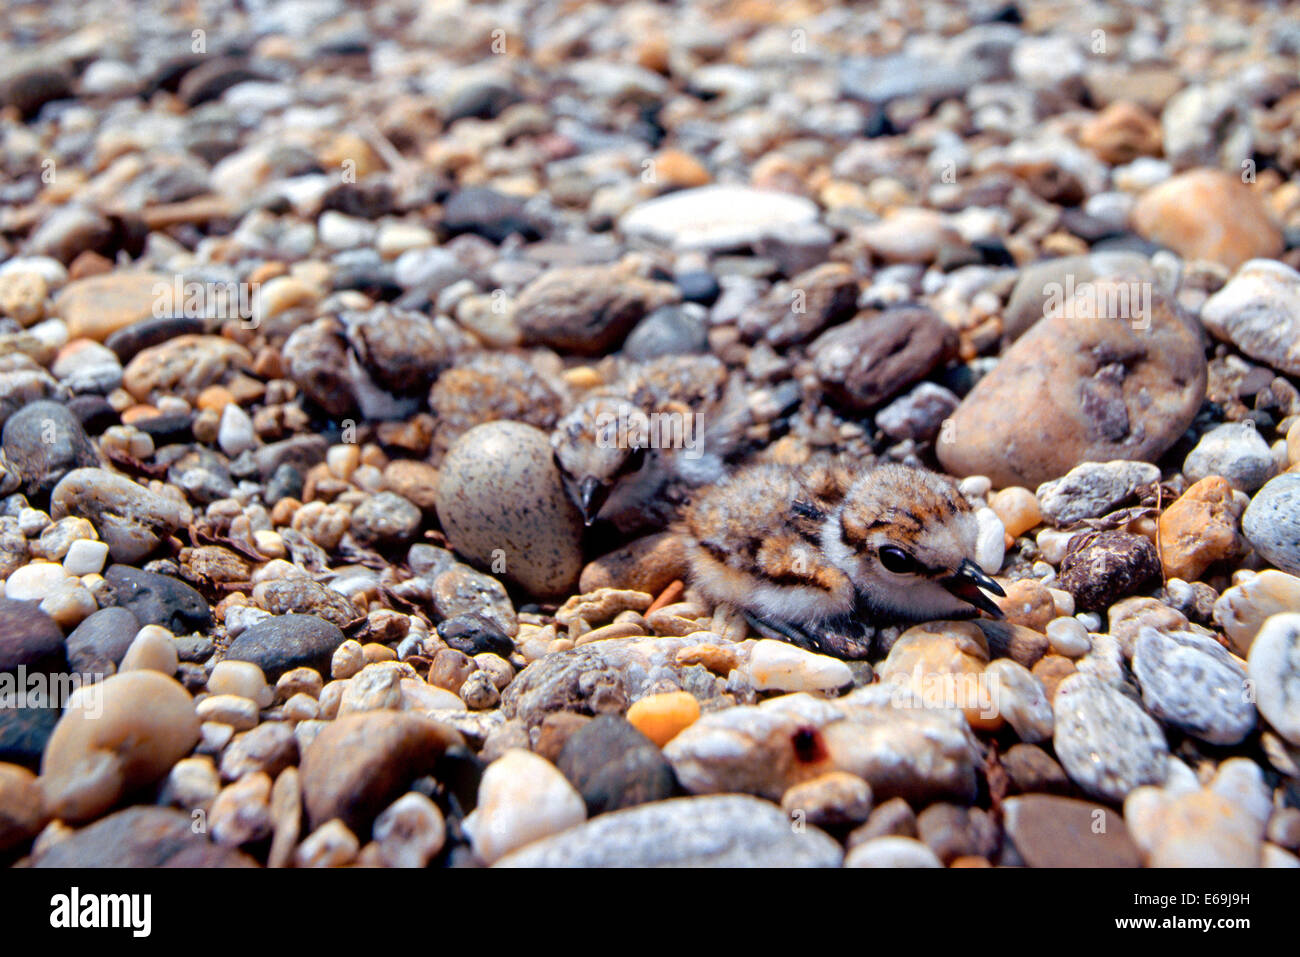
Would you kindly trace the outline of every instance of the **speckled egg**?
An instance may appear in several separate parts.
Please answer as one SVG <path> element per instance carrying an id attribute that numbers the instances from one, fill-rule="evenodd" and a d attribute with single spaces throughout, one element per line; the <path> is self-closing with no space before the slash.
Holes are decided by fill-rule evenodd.
<path id="1" fill-rule="evenodd" d="M 560 596 L 570 591 L 576 583 L 582 564 L 580 541 L 583 526 L 581 516 L 565 492 L 553 460 L 547 434 L 532 426 L 512 421 L 496 421 L 474 427 L 457 440 L 442 463 L 435 507 L 443 530 L 453 548 L 469 561 L 512 581 L 538 597 Z"/>

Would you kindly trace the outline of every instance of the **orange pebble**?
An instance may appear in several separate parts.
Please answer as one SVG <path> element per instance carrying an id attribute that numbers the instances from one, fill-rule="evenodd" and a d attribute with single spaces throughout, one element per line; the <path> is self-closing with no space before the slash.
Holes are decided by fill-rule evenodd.
<path id="1" fill-rule="evenodd" d="M 223 411 L 226 406 L 234 402 L 235 398 L 232 392 L 223 386 L 213 385 L 202 390 L 197 398 L 197 407 L 201 410 Z"/>
<path id="2" fill-rule="evenodd" d="M 157 408 L 153 406 L 145 404 L 138 404 L 130 407 L 123 411 L 120 417 L 123 424 L 130 424 L 156 417 L 160 414 Z"/>
<path id="3" fill-rule="evenodd" d="M 694 696 L 687 692 L 682 691 L 649 695 L 632 704 L 626 715 L 628 721 L 661 748 L 683 730 L 695 722 L 700 717 L 700 707 Z"/>

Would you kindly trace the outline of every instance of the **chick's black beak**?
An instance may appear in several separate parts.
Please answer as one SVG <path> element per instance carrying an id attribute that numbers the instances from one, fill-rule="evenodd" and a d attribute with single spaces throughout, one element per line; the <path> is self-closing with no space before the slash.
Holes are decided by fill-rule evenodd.
<path id="1" fill-rule="evenodd" d="M 584 519 L 584 523 L 588 526 L 592 525 L 606 500 L 609 493 L 609 488 L 597 478 L 592 476 L 587 476 L 580 481 L 578 490 L 579 494 L 579 507 Z"/>
<path id="2" fill-rule="evenodd" d="M 954 596 L 985 612 L 995 619 L 1002 619 L 1004 615 L 999 607 L 980 590 L 984 589 L 1000 597 L 1005 597 L 1005 591 L 975 563 L 969 559 L 964 559 L 954 574 L 939 581 Z"/>

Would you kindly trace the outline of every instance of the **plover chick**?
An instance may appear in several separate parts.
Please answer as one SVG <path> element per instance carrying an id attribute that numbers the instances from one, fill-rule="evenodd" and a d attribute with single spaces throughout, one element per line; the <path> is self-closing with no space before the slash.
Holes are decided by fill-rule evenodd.
<path id="1" fill-rule="evenodd" d="M 974 562 L 978 526 L 972 509 L 949 479 L 934 473 L 899 465 L 882 465 L 855 476 L 843 466 L 795 467 L 769 464 L 748 467 L 695 496 L 677 526 L 686 541 L 692 583 L 707 599 L 739 608 L 760 634 L 793 642 L 810 650 L 847 657 L 866 657 L 873 626 L 947 618 L 969 618 L 982 611 L 999 618 L 1002 613 L 980 589 L 1003 595 L 1002 589 Z"/>

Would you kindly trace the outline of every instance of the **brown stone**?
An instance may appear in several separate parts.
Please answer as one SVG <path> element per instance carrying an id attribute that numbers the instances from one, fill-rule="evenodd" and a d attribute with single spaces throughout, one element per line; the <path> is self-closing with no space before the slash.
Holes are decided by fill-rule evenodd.
<path id="1" fill-rule="evenodd" d="M 465 746 L 460 733 L 428 718 L 409 712 L 378 710 L 345 715 L 329 723 L 307 748 L 300 766 L 301 787 L 312 830 L 336 817 L 360 836 L 367 834 L 375 816 L 408 789 L 412 780 L 433 771 L 435 764 L 448 748 Z"/>
<path id="2" fill-rule="evenodd" d="M 1020 484 L 1031 488 L 1063 475 L 1081 462 L 1121 459 L 1154 461 L 1184 433 L 1204 399 L 1207 379 L 1203 334 L 1199 326 L 1150 283 L 1106 278 L 1077 291 L 1077 297 L 1035 324 L 1005 352 L 997 366 L 973 388 L 946 424 L 937 444 L 938 459 L 953 475 L 987 475 L 997 487 Z M 1126 298 L 1130 301 L 1128 316 L 1105 315 Z M 1139 302 L 1149 292 L 1149 312 Z M 1135 294 L 1140 308 L 1132 308 Z"/>
<path id="3" fill-rule="evenodd" d="M 929 374 L 935 367 L 956 353 L 957 335 L 934 311 L 920 306 L 892 309 L 872 315 L 864 315 L 826 331 L 811 344 L 809 352 L 818 379 L 835 400 L 853 409 L 863 410 L 878 405 Z"/>
<path id="4" fill-rule="evenodd" d="M 1004 825 L 1007 837 L 1029 867 L 1085 867 L 1130 868 L 1141 866 L 1141 856 L 1129 835 L 1122 817 L 1114 811 L 1090 802 L 1062 797 L 1037 794 L 1008 799 L 1004 804 Z"/>
<path id="5" fill-rule="evenodd" d="M 1130 216 L 1133 227 L 1143 237 L 1165 245 L 1187 259 L 1208 259 L 1233 269 L 1250 259 L 1279 257 L 1284 249 L 1283 235 L 1271 217 L 1262 193 L 1233 174 L 1214 169 L 1195 169 L 1171 178 L 1149 189 L 1137 201 Z"/>
<path id="6" fill-rule="evenodd" d="M 1070 659 L 1060 655 L 1045 655 L 1031 668 L 1031 673 L 1041 681 L 1049 701 L 1054 701 L 1059 684 L 1077 670 L 1074 662 Z"/>
<path id="7" fill-rule="evenodd" d="M 668 532 L 641 537 L 629 544 L 596 559 L 583 568 L 578 587 L 579 593 L 586 594 L 605 587 L 630 590 L 658 595 L 675 580 L 685 578 L 687 565 L 684 546 L 679 536 Z"/>
<path id="8" fill-rule="evenodd" d="M 35 775 L 24 767 L 7 763 L 0 763 L 0 855 L 31 839 L 38 833 L 48 820 L 43 793 Z"/>
<path id="9" fill-rule="evenodd" d="M 1159 122 L 1144 107 L 1128 101 L 1118 101 L 1108 105 L 1080 131 L 1080 143 L 1109 164 L 1126 164 L 1141 156 L 1158 156 L 1162 147 L 1162 134 Z"/>
<path id="10" fill-rule="evenodd" d="M 127 365 L 123 373 L 123 386 L 138 400 L 145 403 L 153 393 L 178 396 L 192 404 L 197 402 L 198 395 L 208 386 L 225 383 L 239 371 L 248 369 L 253 358 L 245 348 L 221 336 L 181 335 L 157 346 L 142 350 Z"/>
<path id="11" fill-rule="evenodd" d="M 553 268 L 524 288 L 517 300 L 516 318 L 528 341 L 560 350 L 584 355 L 600 355 L 617 345 L 640 319 L 656 308 L 678 301 L 680 297 L 675 285 L 640 278 L 625 264 Z"/>
<path id="12" fill-rule="evenodd" d="M 398 459 L 389 463 L 383 470 L 384 481 L 387 488 L 426 511 L 434 510 L 439 473 L 437 469 L 426 462 L 404 459 Z"/>
<path id="13" fill-rule="evenodd" d="M 122 810 L 79 830 L 55 844 L 32 861 L 32 866 L 43 868 L 143 868 L 169 867 L 192 868 L 235 867 L 258 867 L 256 860 L 236 850 L 210 842 L 203 834 L 194 832 L 192 815 L 179 810 L 153 806 L 136 806 Z"/>
<path id="14" fill-rule="evenodd" d="M 738 323 L 740 331 L 750 341 L 761 339 L 777 348 L 802 342 L 823 329 L 850 317 L 855 312 L 859 289 L 852 269 L 845 264 L 832 262 L 819 265 L 773 287 L 765 296 L 742 313 Z"/>
<path id="15" fill-rule="evenodd" d="M 158 274 L 117 272 L 112 274 L 93 276 L 71 282 L 61 290 L 54 302 L 54 312 L 67 322 L 69 339 L 88 338 L 101 342 L 114 332 L 155 314 L 155 304 L 163 294 L 170 296 L 173 284 L 170 277 Z"/>

